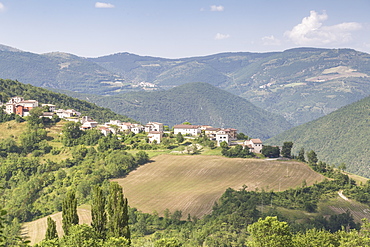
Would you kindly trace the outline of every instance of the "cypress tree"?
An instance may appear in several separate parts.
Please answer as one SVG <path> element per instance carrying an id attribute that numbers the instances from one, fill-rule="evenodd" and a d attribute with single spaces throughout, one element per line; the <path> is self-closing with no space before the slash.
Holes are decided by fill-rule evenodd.
<path id="1" fill-rule="evenodd" d="M 107 217 L 106 213 L 105 208 L 106 201 L 102 190 L 99 186 L 95 186 L 93 192 L 92 206 L 91 208 L 92 222 L 91 226 L 92 226 L 99 236 L 101 238 L 105 239 L 106 233 Z"/>
<path id="2" fill-rule="evenodd" d="M 63 229 L 65 234 L 67 235 L 70 227 L 79 223 L 79 219 L 77 213 L 77 200 L 75 194 L 75 192 L 71 190 L 67 192 L 66 198 L 64 200 L 62 204 L 62 227 Z"/>
<path id="3" fill-rule="evenodd" d="M 50 217 L 48 217 L 47 220 L 47 228 L 45 236 L 45 240 L 50 240 L 58 238 L 58 235 L 56 227 L 56 222 Z"/>
<path id="4" fill-rule="evenodd" d="M 124 198 L 121 186 L 118 183 L 114 182 L 110 184 L 108 202 L 108 206 L 107 210 L 109 219 L 108 224 L 108 237 L 124 237 L 130 241 L 130 232 L 128 224 L 128 203 L 127 198 Z"/>
<path id="5" fill-rule="evenodd" d="M 300 161 L 305 162 L 305 155 L 304 157 L 305 152 L 304 148 L 301 148 L 298 155 L 297 159 Z"/>

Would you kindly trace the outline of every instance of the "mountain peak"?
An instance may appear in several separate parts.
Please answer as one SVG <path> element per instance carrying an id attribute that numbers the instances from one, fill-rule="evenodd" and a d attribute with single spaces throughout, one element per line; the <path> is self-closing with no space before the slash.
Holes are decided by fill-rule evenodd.
<path id="1" fill-rule="evenodd" d="M 23 52 L 20 50 L 9 46 L 3 45 L 0 44 L 0 51 L 4 51 L 15 52 Z"/>

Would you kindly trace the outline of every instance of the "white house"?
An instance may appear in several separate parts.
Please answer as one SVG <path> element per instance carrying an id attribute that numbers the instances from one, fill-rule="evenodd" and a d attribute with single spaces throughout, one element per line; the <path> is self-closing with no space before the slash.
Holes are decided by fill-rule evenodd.
<path id="1" fill-rule="evenodd" d="M 101 134 L 102 132 L 104 136 L 106 136 L 111 133 L 111 130 L 109 128 L 102 126 L 104 127 L 100 127 L 98 128 L 101 132 Z"/>
<path id="2" fill-rule="evenodd" d="M 144 130 L 144 126 L 143 126 L 140 124 L 132 124 L 130 127 L 131 132 L 135 133 L 136 134 L 137 134 L 143 131 Z M 162 129 L 163 131 L 163 126 Z"/>
<path id="3" fill-rule="evenodd" d="M 22 101 L 24 101 L 24 99 L 25 98 L 21 97 L 15 96 L 17 97 L 13 97 L 7 102 L 10 104 L 16 104 Z"/>
<path id="4" fill-rule="evenodd" d="M 19 105 L 20 105 L 24 107 L 24 108 L 31 109 L 37 107 L 38 107 L 38 101 L 34 100 L 23 100 L 25 101 L 21 101 L 16 104 Z"/>
<path id="5" fill-rule="evenodd" d="M 217 146 L 221 146 L 219 145 L 223 142 L 226 142 L 229 146 L 230 142 L 229 134 L 223 130 L 220 130 L 216 132 L 216 138 Z"/>
<path id="6" fill-rule="evenodd" d="M 183 135 L 190 135 L 195 136 L 200 134 L 201 132 L 200 126 L 196 125 L 176 125 L 172 128 L 174 129 L 174 133 L 176 136 L 179 132 L 180 133 Z"/>
<path id="7" fill-rule="evenodd" d="M 93 120 L 90 120 L 86 121 L 82 124 L 81 129 L 86 130 L 86 129 L 90 129 L 94 128 L 98 126 L 98 122 L 97 122 Z"/>
<path id="8" fill-rule="evenodd" d="M 16 112 L 16 104 L 10 103 L 6 103 L 5 111 L 7 114 L 11 114 Z"/>
<path id="9" fill-rule="evenodd" d="M 153 143 L 155 140 L 158 145 L 160 143 L 162 138 L 162 133 L 164 132 L 155 131 L 151 131 L 148 133 L 149 143 Z"/>
<path id="10" fill-rule="evenodd" d="M 205 135 L 209 137 L 210 139 L 214 140 L 216 137 L 216 133 L 222 129 L 218 128 L 209 127 L 204 130 Z"/>
<path id="11" fill-rule="evenodd" d="M 73 109 L 68 109 L 66 110 L 60 109 L 56 110 L 55 109 L 55 113 L 60 117 L 58 118 L 65 118 L 76 117 L 80 117 L 81 115 L 81 113 L 76 111 Z"/>
<path id="12" fill-rule="evenodd" d="M 43 112 L 43 115 L 39 117 L 41 118 L 44 117 L 44 118 L 48 118 L 52 119 L 54 114 L 56 113 L 52 112 Z"/>
<path id="13" fill-rule="evenodd" d="M 123 123 L 119 120 L 110 120 L 109 122 L 105 123 L 105 126 L 116 125 L 118 126 L 122 124 Z"/>
<path id="14" fill-rule="evenodd" d="M 229 136 L 229 139 L 232 141 L 237 140 L 237 129 L 232 128 L 228 128 L 226 129 L 221 129 L 226 132 Z"/>
<path id="15" fill-rule="evenodd" d="M 163 123 L 154 122 L 150 122 L 146 124 L 145 127 L 144 131 L 148 133 L 152 131 L 163 132 Z"/>
<path id="16" fill-rule="evenodd" d="M 244 142 L 244 146 L 247 146 L 249 148 L 250 152 L 257 153 L 261 153 L 263 146 L 263 144 L 261 140 L 259 139 L 249 139 L 251 140 L 247 140 Z"/>
<path id="17" fill-rule="evenodd" d="M 114 125 L 118 127 L 119 131 L 126 132 L 130 131 L 136 134 L 137 134 L 143 131 L 144 129 L 144 127 L 142 125 L 138 124 L 133 124 L 129 122 L 122 122 L 119 120 L 110 120 L 110 122 L 105 123 L 105 126 L 110 128 L 110 130 L 114 133 L 116 132 L 115 128 L 112 128 L 112 125 Z"/>
<path id="18" fill-rule="evenodd" d="M 42 104 L 42 107 L 48 107 L 48 108 L 50 112 L 54 112 L 56 110 L 56 106 L 52 104 Z"/>

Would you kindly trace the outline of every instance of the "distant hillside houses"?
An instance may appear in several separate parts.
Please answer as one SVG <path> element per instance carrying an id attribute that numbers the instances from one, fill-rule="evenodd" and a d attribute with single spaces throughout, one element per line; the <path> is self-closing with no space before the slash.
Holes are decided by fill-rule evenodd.
<path id="1" fill-rule="evenodd" d="M 158 144 L 162 142 L 164 131 L 164 124 L 157 122 L 149 122 L 145 125 L 127 122 L 122 122 L 119 120 L 111 120 L 101 125 L 90 117 L 84 116 L 79 112 L 73 109 L 56 109 L 56 106 L 51 104 L 42 104 L 41 106 L 48 110 L 41 117 L 51 118 L 56 115 L 60 118 L 68 121 L 81 122 L 81 129 L 86 130 L 96 128 L 100 130 L 104 135 L 113 134 L 117 134 L 121 132 L 126 134 L 131 132 L 137 134 L 144 132 L 148 134 L 148 142 Z M 217 128 L 207 125 L 180 124 L 173 126 L 173 134 L 176 135 L 180 133 L 185 136 L 196 137 L 202 134 L 207 136 L 211 140 L 216 142 L 219 147 L 223 141 L 230 145 L 239 144 L 255 153 L 261 153 L 263 145 L 261 139 L 252 139 L 243 141 L 243 142 L 237 141 L 237 129 L 231 128 Z M 5 112 L 8 114 L 16 114 L 22 117 L 30 115 L 30 110 L 37 107 L 40 107 L 38 101 L 34 100 L 24 100 L 24 98 L 16 96 L 10 99 L 5 105 Z M 5 104 L 0 103 L 0 107 Z"/>
<path id="2" fill-rule="evenodd" d="M 202 133 L 207 136 L 211 140 L 216 141 L 218 147 L 222 142 L 226 142 L 229 146 L 239 144 L 243 146 L 243 148 L 248 148 L 252 152 L 257 153 L 261 153 L 263 146 L 263 142 L 259 139 L 254 139 L 246 140 L 241 142 L 237 140 L 237 129 L 231 128 L 215 128 L 211 126 L 205 125 L 190 125 L 183 124 L 179 125 L 175 125 L 173 128 L 174 134 L 176 135 L 179 133 L 186 136 L 198 136 Z"/>
<path id="3" fill-rule="evenodd" d="M 22 117 L 24 116 L 28 116 L 29 115 L 29 111 L 33 108 L 38 107 L 38 102 L 35 100 L 24 100 L 24 98 L 22 97 L 12 97 L 5 105 L 5 112 L 8 114 L 16 114 Z"/>
<path id="4" fill-rule="evenodd" d="M 14 114 L 18 115 L 22 117 L 29 116 L 30 112 L 33 108 L 40 107 L 38 101 L 34 100 L 26 100 L 25 101 L 23 97 L 15 96 L 17 97 L 12 97 L 5 105 L 5 109 L 4 109 L 7 114 Z M 52 104 L 42 104 L 41 107 L 49 108 L 48 109 L 49 112 L 45 112 L 43 116 L 44 117 L 48 117 L 50 118 L 55 114 L 60 118 L 80 117 L 81 115 L 82 114 L 72 109 L 68 109 L 66 110 L 60 109 L 56 110 L 56 106 Z"/>
<path id="5" fill-rule="evenodd" d="M 180 125 L 175 125 L 173 128 L 174 133 L 176 136 L 179 132 L 183 135 L 187 135 L 194 136 L 200 135 L 204 130 L 204 134 L 208 136 L 211 140 L 215 140 L 216 141 L 218 146 L 220 146 L 220 143 L 224 141 L 230 145 L 231 141 L 233 141 L 237 140 L 237 129 L 230 128 L 224 129 L 226 128 L 215 128 L 211 126 L 201 125 L 189 125 L 184 124 Z"/>

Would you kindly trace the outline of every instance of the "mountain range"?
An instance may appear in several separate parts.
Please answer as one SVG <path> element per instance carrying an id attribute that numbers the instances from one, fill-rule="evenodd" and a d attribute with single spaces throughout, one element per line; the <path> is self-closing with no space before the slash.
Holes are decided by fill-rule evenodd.
<path id="1" fill-rule="evenodd" d="M 10 47 L 0 46 L 0 78 L 7 78 L 42 87 L 47 87 L 53 90 L 68 90 L 77 93 L 87 93 L 99 95 L 114 95 L 133 91 L 166 90 L 184 84 L 192 82 L 205 82 L 242 97 L 265 110 L 281 115 L 294 126 L 316 119 L 344 106 L 368 96 L 370 92 L 370 55 L 350 49 L 332 49 L 300 48 L 288 50 L 281 52 L 257 53 L 244 52 L 215 54 L 210 56 L 170 59 L 137 55 L 128 53 L 121 53 L 95 58 L 85 58 L 59 52 L 40 54 L 25 52 Z"/>

